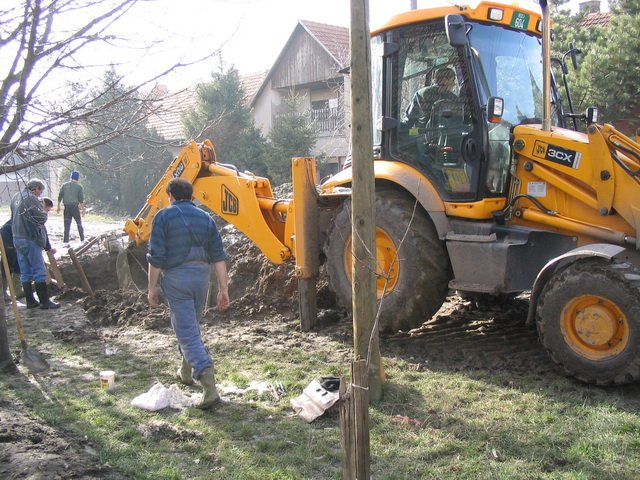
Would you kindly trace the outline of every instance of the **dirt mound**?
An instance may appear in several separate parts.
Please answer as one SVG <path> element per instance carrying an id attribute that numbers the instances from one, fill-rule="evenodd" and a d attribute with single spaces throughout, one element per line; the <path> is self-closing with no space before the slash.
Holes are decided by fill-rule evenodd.
<path id="1" fill-rule="evenodd" d="M 82 299 L 88 295 L 81 289 L 77 287 L 66 286 L 62 289 L 55 287 L 50 287 L 52 292 L 56 296 L 57 300 L 59 300 L 67 302 Z"/>
<path id="2" fill-rule="evenodd" d="M 170 326 L 170 318 L 168 308 L 151 308 L 147 301 L 146 293 L 135 290 L 97 290 L 94 295 L 85 297 L 82 302 L 82 306 L 86 313 L 89 322 L 95 326 L 130 326 L 134 325 L 152 329 L 164 328 Z"/>
<path id="3" fill-rule="evenodd" d="M 188 441 L 201 439 L 204 435 L 202 432 L 181 427 L 176 426 L 166 421 L 155 420 L 151 420 L 143 425 L 139 425 L 137 429 L 145 438 L 152 438 L 157 440 L 168 439 L 172 441 L 184 442 Z"/>
<path id="4" fill-rule="evenodd" d="M 230 257 L 229 280 L 230 293 L 232 298 L 239 298 L 249 294 L 254 294 L 260 296 L 273 297 L 281 299 L 291 299 L 297 293 L 297 283 L 293 275 L 294 267 L 293 261 L 277 265 L 271 263 L 253 243 L 243 235 L 236 231 L 229 235 L 222 236 L 227 243 L 227 237 L 233 238 L 233 243 L 227 245 L 227 251 Z M 225 234 L 227 229 L 223 229 Z"/>
<path id="5" fill-rule="evenodd" d="M 64 301 L 81 299 L 89 321 L 93 326 L 139 326 L 143 328 L 160 329 L 170 326 L 169 308 L 152 309 L 148 304 L 146 293 L 146 265 L 144 255 L 147 247 L 127 250 L 128 262 L 136 288 L 129 290 L 118 290 L 116 266 L 117 255 L 102 252 L 94 253 L 90 251 L 80 257 L 79 261 L 87 279 L 94 292 L 92 297 L 83 291 L 77 269 L 69 260 L 60 262 L 60 267 L 67 286 L 58 293 L 57 298 Z M 232 304 L 229 314 L 235 316 L 267 315 L 285 311 L 297 312 L 297 282 L 293 274 L 294 266 L 292 262 L 276 265 L 270 262 L 250 240 L 230 224 L 219 228 L 229 255 L 229 288 Z M 319 307 L 329 308 L 335 301 L 328 289 L 327 282 L 319 283 Z M 215 290 L 208 305 L 215 307 Z M 212 319 L 213 314 L 210 310 L 205 316 L 205 321 Z M 215 286 L 215 277 L 211 281 Z"/>

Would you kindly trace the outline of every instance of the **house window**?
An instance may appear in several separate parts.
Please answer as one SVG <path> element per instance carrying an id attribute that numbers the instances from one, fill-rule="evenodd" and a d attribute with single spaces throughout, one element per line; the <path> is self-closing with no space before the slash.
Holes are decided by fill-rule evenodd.
<path id="1" fill-rule="evenodd" d="M 317 128 L 319 135 L 329 135 L 335 133 L 340 127 L 340 103 L 338 98 L 330 98 L 329 99 L 317 100 L 311 102 L 311 123 Z"/>

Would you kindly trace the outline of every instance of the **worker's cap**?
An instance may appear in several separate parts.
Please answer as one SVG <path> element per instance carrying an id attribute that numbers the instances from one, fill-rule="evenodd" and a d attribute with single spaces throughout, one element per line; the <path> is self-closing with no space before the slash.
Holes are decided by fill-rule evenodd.
<path id="1" fill-rule="evenodd" d="M 74 180 L 78 180 L 80 178 L 80 174 L 79 172 L 74 170 L 74 171 L 71 172 L 70 177 L 70 178 Z"/>

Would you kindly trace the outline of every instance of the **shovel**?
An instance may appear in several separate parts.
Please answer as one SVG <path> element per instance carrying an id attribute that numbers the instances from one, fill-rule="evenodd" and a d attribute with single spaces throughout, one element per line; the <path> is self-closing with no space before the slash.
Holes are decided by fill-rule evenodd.
<path id="1" fill-rule="evenodd" d="M 40 353 L 28 347 L 24 332 L 20 321 L 20 317 L 15 294 L 13 282 L 11 276 L 5 249 L 4 244 L 0 236 L 0 253 L 2 256 L 2 261 L 10 291 L 14 316 L 18 333 L 22 348 L 21 353 L 21 360 L 28 368 L 33 373 L 39 373 L 49 370 L 50 366 Z"/>

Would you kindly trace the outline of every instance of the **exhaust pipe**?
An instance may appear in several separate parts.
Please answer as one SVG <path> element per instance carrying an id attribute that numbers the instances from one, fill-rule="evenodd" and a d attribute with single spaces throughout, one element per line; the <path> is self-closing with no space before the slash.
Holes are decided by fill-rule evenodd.
<path id="1" fill-rule="evenodd" d="M 551 131 L 551 23 L 549 10 L 547 0 L 538 0 L 542 11 L 542 46 L 543 84 L 543 108 L 542 131 Z"/>

